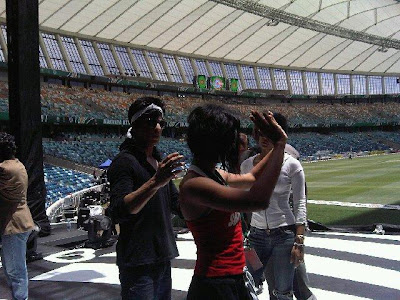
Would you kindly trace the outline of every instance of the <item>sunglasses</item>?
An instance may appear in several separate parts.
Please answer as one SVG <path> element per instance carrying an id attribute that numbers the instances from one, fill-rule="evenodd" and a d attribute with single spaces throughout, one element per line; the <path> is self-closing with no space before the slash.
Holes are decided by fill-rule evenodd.
<path id="1" fill-rule="evenodd" d="M 158 125 L 156 124 L 160 124 L 160 127 L 163 128 L 166 126 L 167 122 L 163 119 L 159 120 L 158 118 L 150 117 L 146 117 L 144 118 L 140 118 L 140 122 L 141 122 L 147 126 L 153 128 L 154 128 Z"/>

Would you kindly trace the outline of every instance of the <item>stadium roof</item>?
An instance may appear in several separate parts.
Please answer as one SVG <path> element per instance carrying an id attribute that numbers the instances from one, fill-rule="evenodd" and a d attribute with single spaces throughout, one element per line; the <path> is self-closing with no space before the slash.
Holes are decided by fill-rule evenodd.
<path id="1" fill-rule="evenodd" d="M 137 46 L 175 52 L 193 56 L 201 56 L 243 62 L 288 67 L 363 72 L 400 73 L 400 4 L 398 0 L 263 0 L 257 1 L 245 0 L 210 1 L 202 0 L 39 0 L 39 22 L 42 30 L 49 30 L 57 32 L 67 32 L 80 36 L 89 36 L 118 43 L 126 43 Z M 5 18 L 5 0 L 0 3 L 1 17 Z"/>

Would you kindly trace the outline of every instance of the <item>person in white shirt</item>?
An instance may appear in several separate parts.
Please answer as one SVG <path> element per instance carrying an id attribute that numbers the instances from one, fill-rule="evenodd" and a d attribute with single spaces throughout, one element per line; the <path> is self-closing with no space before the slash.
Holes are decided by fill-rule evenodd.
<path id="1" fill-rule="evenodd" d="M 265 210 L 253 212 L 251 220 L 251 225 L 249 237 L 250 244 L 256 251 L 261 261 L 265 267 L 270 259 L 272 259 L 273 265 L 275 284 L 273 293 L 277 299 L 293 299 L 293 282 L 295 267 L 302 263 L 304 258 L 304 235 L 306 219 L 306 207 L 305 178 L 303 169 L 299 161 L 294 158 L 289 154 L 285 154 L 281 172 L 271 198 L 269 207 Z M 261 148 L 261 153 L 251 157 L 244 161 L 241 166 L 241 173 L 248 173 L 256 164 L 273 150 L 273 146 L 269 140 L 259 135 L 256 130 L 255 137 Z M 285 117 L 280 114 L 274 114 L 275 119 L 282 128 L 287 130 L 287 122 Z M 289 203 L 289 198 L 292 189 L 293 193 L 293 213 Z M 256 282 L 260 278 L 255 278 Z"/>
<path id="2" fill-rule="evenodd" d="M 306 269 L 305 262 L 298 264 L 300 265 L 295 268 L 295 272 L 293 286 L 293 291 L 295 296 L 297 300 L 317 300 L 316 296 L 311 292 L 309 285 L 309 281 Z M 274 280 L 274 274 L 272 261 L 270 261 L 264 269 L 265 278 L 268 284 L 270 300 L 274 300 L 278 299 L 273 295 L 273 290 L 275 285 Z M 301 154 L 291 145 L 286 143 L 285 149 L 285 153 L 289 154 L 296 159 L 299 160 Z M 293 194 L 291 194 L 291 203 L 293 199 Z M 307 185 L 305 188 L 307 198 Z"/>

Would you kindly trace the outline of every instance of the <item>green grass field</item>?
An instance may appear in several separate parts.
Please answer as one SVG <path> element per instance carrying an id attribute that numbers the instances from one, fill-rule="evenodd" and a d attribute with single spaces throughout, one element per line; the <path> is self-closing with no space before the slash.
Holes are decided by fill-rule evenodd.
<path id="1" fill-rule="evenodd" d="M 372 156 L 350 159 L 322 161 L 311 163 L 302 163 L 305 170 L 308 191 L 308 198 L 312 200 L 320 200 L 362 203 L 385 204 L 393 204 L 400 205 L 400 154 L 386 155 Z M 345 207 L 312 204 L 308 203 L 308 219 L 327 225 L 368 225 L 376 223 L 383 223 L 400 225 L 400 210 L 395 210 Z M 175 183 L 179 184 L 179 180 Z"/>
<path id="2" fill-rule="evenodd" d="M 313 163 L 303 163 L 305 171 L 308 188 L 309 199 L 361 203 L 390 204 L 400 205 L 400 154 L 394 154 L 392 155 L 386 155 L 372 156 L 350 159 L 324 161 Z M 356 208 L 308 204 L 308 218 L 327 225 L 365 225 L 377 223 L 400 224 L 400 211 L 382 209 Z"/>

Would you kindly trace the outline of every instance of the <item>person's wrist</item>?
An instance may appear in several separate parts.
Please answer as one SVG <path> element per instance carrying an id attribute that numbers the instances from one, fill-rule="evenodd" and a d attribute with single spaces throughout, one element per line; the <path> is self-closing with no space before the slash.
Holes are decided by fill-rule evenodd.
<path id="1" fill-rule="evenodd" d="M 150 180 L 150 186 L 154 188 L 159 188 L 162 186 L 162 182 L 156 175 L 158 174 L 156 173 Z"/>
<path id="2" fill-rule="evenodd" d="M 285 141 L 279 140 L 274 144 L 274 148 L 282 148 L 284 149 L 286 145 L 286 139 Z"/>

